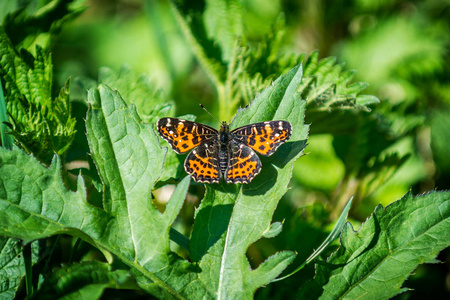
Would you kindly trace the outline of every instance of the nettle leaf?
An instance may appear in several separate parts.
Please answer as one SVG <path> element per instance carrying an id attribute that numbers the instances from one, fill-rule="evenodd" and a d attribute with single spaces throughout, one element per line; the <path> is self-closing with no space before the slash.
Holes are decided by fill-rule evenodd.
<path id="1" fill-rule="evenodd" d="M 295 259 L 295 253 L 288 251 L 279 252 L 270 257 L 256 269 L 252 270 L 246 257 L 247 248 L 270 230 L 272 217 L 279 200 L 285 193 L 292 174 L 292 167 L 295 160 L 300 157 L 305 146 L 308 133 L 308 126 L 303 124 L 305 104 L 300 98 L 296 90 L 302 78 L 302 67 L 298 66 L 277 79 L 274 84 L 261 93 L 247 108 L 240 110 L 231 124 L 233 128 L 251 123 L 270 120 L 288 120 L 293 125 L 293 132 L 290 140 L 279 148 L 275 154 L 268 158 L 261 158 L 263 165 L 261 173 L 248 185 L 215 184 L 206 186 L 206 194 L 195 215 L 195 222 L 190 245 L 190 257 L 203 271 L 198 277 L 218 299 L 234 299 L 251 298 L 257 288 L 267 284 L 285 269 Z"/>
<path id="2" fill-rule="evenodd" d="M 128 105 L 133 104 L 135 106 L 140 118 L 146 123 L 156 123 L 159 118 L 169 116 L 173 117 L 175 114 L 175 104 L 172 100 L 168 100 L 163 91 L 157 88 L 155 84 L 144 74 L 137 76 L 128 66 L 123 66 L 118 72 L 106 67 L 99 68 L 98 84 L 103 84 L 107 85 L 111 88 L 121 92 L 121 96 Z M 166 183 L 173 183 L 177 182 L 186 175 L 183 165 L 183 158 L 171 151 L 167 153 L 163 170 L 163 174 L 159 177 L 159 181 L 156 188 Z M 87 78 L 79 78 L 74 81 L 78 83 L 77 90 L 79 98 L 83 98 L 87 86 L 94 85 L 98 85 Z M 183 116 L 184 119 L 195 120 L 194 116 Z"/>
<path id="3" fill-rule="evenodd" d="M 217 0 L 206 0 L 206 6 L 203 15 L 203 20 L 208 38 L 214 41 L 220 46 L 222 54 L 222 60 L 228 63 L 231 59 L 236 37 L 243 37 L 243 23 L 241 3 L 239 0 L 229 0 L 225 1 Z"/>
<path id="4" fill-rule="evenodd" d="M 22 254 L 22 241 L 17 239 L 0 237 L 0 299 L 14 299 L 17 289 L 22 279 L 25 275 L 25 263 Z M 37 243 L 32 243 L 32 262 L 35 263 L 38 257 L 38 247 Z"/>
<path id="5" fill-rule="evenodd" d="M 60 31 L 64 23 L 75 18 L 81 14 L 86 9 L 80 5 L 82 4 L 72 0 L 33 1 L 20 1 L 15 0 L 7 2 L 16 2 L 16 10 L 7 15 L 3 21 L 3 25 L 7 33 L 11 38 L 14 46 L 25 48 L 32 52 L 37 39 L 42 44 L 44 41 L 47 45 L 43 46 L 45 49 L 51 41 L 50 37 Z"/>
<path id="6" fill-rule="evenodd" d="M 123 66 L 118 73 L 107 67 L 100 68 L 99 73 L 99 84 L 103 84 L 107 85 L 111 88 L 120 91 L 122 97 L 128 104 L 133 103 L 136 107 L 141 119 L 146 123 L 155 123 L 160 118 L 164 116 L 174 116 L 175 108 L 173 101 L 169 101 L 161 90 L 156 87 L 147 76 L 143 75 L 137 76 L 128 66 Z"/>
<path id="7" fill-rule="evenodd" d="M 172 7 L 178 22 L 195 53 L 201 59 L 203 58 L 211 60 L 207 63 L 213 68 L 222 68 L 232 59 L 237 37 L 244 38 L 243 31 L 243 10 L 241 1 L 235 0 L 206 0 L 195 4 L 187 2 L 172 0 Z M 221 76 L 219 72 L 215 75 Z"/>
<path id="8" fill-rule="evenodd" d="M 367 88 L 368 84 L 363 82 L 351 82 L 356 72 L 352 70 L 343 71 L 343 64 L 336 64 L 336 58 L 330 57 L 319 60 L 319 54 L 317 50 L 308 57 L 305 63 L 305 78 L 302 82 L 300 89 L 302 96 L 308 103 L 308 109 L 328 110 L 336 108 L 355 108 L 367 111 L 370 111 L 369 105 L 381 102 L 377 97 L 369 95 L 359 95 L 363 90 Z"/>
<path id="9" fill-rule="evenodd" d="M 19 56 L 9 41 L 9 39 L 0 26 L 0 75 L 4 89 L 4 94 L 10 119 L 11 135 L 13 135 L 17 144 L 29 153 L 33 153 L 39 160 L 47 164 L 51 161 L 54 153 L 61 155 L 66 151 L 73 139 L 75 132 L 75 119 L 71 118 L 70 113 L 69 80 L 56 97 L 52 97 L 52 67 L 50 55 L 46 54 L 42 48 L 36 45 L 36 58 L 22 48 Z"/>
<path id="10" fill-rule="evenodd" d="M 189 5 L 188 3 L 172 0 L 171 3 L 172 10 L 179 25 L 190 47 L 205 71 L 216 86 L 220 85 L 225 79 L 226 73 L 226 66 L 223 55 L 224 50 L 221 46 L 228 47 L 230 37 L 235 38 L 232 34 L 232 30 L 221 39 L 222 45 L 218 41 L 210 38 L 208 30 L 212 33 L 216 30 L 212 28 L 206 29 L 204 17 L 204 3 L 198 2 L 194 5 Z M 210 19 L 215 15 L 220 15 L 220 5 L 218 2 L 216 8 L 211 8 L 208 17 Z M 223 16 L 228 20 L 227 12 L 225 9 Z M 224 30 L 231 29 L 233 26 L 225 26 Z M 219 32 L 222 29 L 216 28 Z M 232 20 L 235 21 L 240 22 L 237 20 Z"/>
<path id="11" fill-rule="evenodd" d="M 304 54 L 296 55 L 289 55 L 280 53 L 278 44 L 282 31 L 277 31 L 281 25 L 277 24 L 276 36 L 269 36 L 264 43 L 255 45 L 239 45 L 236 56 L 236 62 L 232 65 L 227 78 L 227 86 L 231 86 L 230 93 L 231 105 L 252 99 L 271 83 L 273 78 L 301 62 L 305 66 L 303 79 L 299 89 L 302 99 L 307 100 L 308 118 L 315 121 L 319 118 L 328 120 L 323 127 L 330 127 L 330 111 L 339 111 L 352 109 L 356 110 L 371 111 L 370 106 L 380 102 L 376 96 L 359 94 L 368 87 L 368 83 L 351 81 L 357 71 L 351 70 L 344 70 L 343 64 L 336 64 L 336 58 L 330 57 L 320 59 L 317 51 L 308 56 Z M 338 122 L 342 122 L 342 117 L 338 116 Z"/>
<path id="12" fill-rule="evenodd" d="M 77 192 L 71 192 L 65 188 L 61 178 L 61 168 L 59 156 L 55 157 L 49 169 L 42 166 L 35 159 L 16 148 L 12 151 L 0 149 L 0 210 L 0 226 L 2 235 L 19 238 L 27 242 L 61 233 L 80 237 L 96 246 L 101 250 L 110 252 L 147 278 L 156 283 L 168 293 L 176 293 L 167 278 L 176 273 L 172 268 L 180 258 L 169 251 L 169 230 L 183 203 L 189 182 L 188 176 L 180 182 L 163 215 L 153 206 L 151 192 L 153 186 L 162 170 L 166 149 L 161 148 L 152 125 L 142 123 L 133 107 L 127 107 L 119 95 L 104 85 L 89 92 L 90 108 L 86 122 L 90 147 L 103 184 L 103 210 L 86 202 L 86 193 L 82 177 L 79 177 Z M 178 272 L 186 272 L 186 266 L 178 267 Z M 166 278 L 153 275 L 160 271 Z"/>
<path id="13" fill-rule="evenodd" d="M 132 278 L 128 271 L 122 270 L 113 270 L 109 264 L 95 261 L 89 261 L 66 266 L 55 271 L 41 283 L 39 291 L 34 294 L 32 298 L 37 299 L 47 298 L 48 299 L 72 298 L 99 299 L 106 288 L 113 288 L 118 289 L 131 288 L 136 285 L 132 283 Z"/>
<path id="14" fill-rule="evenodd" d="M 326 262 L 317 264 L 315 279 L 304 286 L 300 291 L 299 298 L 318 299 L 388 299 L 407 290 L 401 286 L 419 264 L 434 262 L 438 253 L 450 245 L 450 192 L 433 192 L 414 197 L 409 193 L 399 200 L 384 208 L 380 204 L 356 233 L 348 222 L 341 235 L 341 246 Z"/>

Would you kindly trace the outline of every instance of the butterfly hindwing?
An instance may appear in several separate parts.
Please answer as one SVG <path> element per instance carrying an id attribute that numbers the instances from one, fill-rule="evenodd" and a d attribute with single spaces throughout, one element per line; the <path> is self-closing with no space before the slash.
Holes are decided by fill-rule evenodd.
<path id="1" fill-rule="evenodd" d="M 259 158 L 253 150 L 249 147 L 245 145 L 234 140 L 233 139 L 230 143 L 229 151 L 228 166 L 225 172 L 226 181 L 229 183 L 249 183 L 261 170 L 261 163 Z"/>
<path id="2" fill-rule="evenodd" d="M 232 138 L 233 138 L 246 145 L 261 154 L 266 156 L 270 156 L 276 151 L 278 147 L 289 139 L 292 131 L 292 127 L 290 123 L 286 121 L 268 121 L 266 122 L 257 123 L 240 127 L 231 131 Z"/>
<path id="3" fill-rule="evenodd" d="M 179 154 L 184 153 L 196 147 L 205 141 L 216 137 L 218 133 L 217 130 L 205 125 L 185 120 L 173 118 L 162 118 L 157 123 L 157 128 L 158 132 L 171 146 L 174 151 Z"/>
<path id="4" fill-rule="evenodd" d="M 216 183 L 220 182 L 221 178 L 221 171 L 219 165 L 218 146 L 219 148 L 217 139 L 212 139 L 205 142 L 200 145 L 189 154 L 186 159 L 184 166 L 187 173 L 191 175 L 193 179 L 197 182 L 208 183 Z"/>

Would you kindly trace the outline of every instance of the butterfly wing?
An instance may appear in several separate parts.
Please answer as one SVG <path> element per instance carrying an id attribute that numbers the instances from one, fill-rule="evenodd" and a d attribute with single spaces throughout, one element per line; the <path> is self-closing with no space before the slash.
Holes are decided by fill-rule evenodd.
<path id="1" fill-rule="evenodd" d="M 230 142 L 229 155 L 228 166 L 225 173 L 226 181 L 229 183 L 249 183 L 261 170 L 261 163 L 259 158 L 253 150 L 249 147 L 237 141 L 233 140 Z"/>
<path id="2" fill-rule="evenodd" d="M 290 138 L 292 131 L 292 127 L 290 123 L 286 121 L 268 121 L 266 122 L 257 123 L 237 128 L 231 131 L 232 138 L 250 147 L 250 148 L 263 155 L 268 156 L 272 155 L 277 149 L 282 144 Z"/>
<path id="3" fill-rule="evenodd" d="M 188 155 L 185 161 L 184 167 L 186 171 L 196 182 L 207 183 L 216 183 L 220 182 L 221 178 L 221 171 L 219 165 L 219 147 L 217 139 L 211 139 L 201 144 Z"/>
<path id="4" fill-rule="evenodd" d="M 161 137 L 165 139 L 176 153 L 181 154 L 186 152 L 196 147 L 207 140 L 216 137 L 218 133 L 215 129 L 205 125 L 185 120 L 173 118 L 161 118 L 157 123 L 157 130 Z"/>

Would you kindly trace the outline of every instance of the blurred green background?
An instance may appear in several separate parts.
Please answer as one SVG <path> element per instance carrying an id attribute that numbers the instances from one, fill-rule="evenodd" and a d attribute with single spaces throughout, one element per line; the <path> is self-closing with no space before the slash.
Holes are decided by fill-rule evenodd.
<path id="1" fill-rule="evenodd" d="M 444 190 L 450 188 L 450 55 L 450 0 L 409 1 L 381 0 L 326 1 L 262 0 L 241 0 L 244 32 L 247 41 L 258 43 L 272 33 L 273 25 L 280 16 L 285 19 L 284 33 L 280 51 L 287 55 L 313 52 L 318 49 L 320 58 L 334 56 L 349 69 L 357 69 L 355 80 L 370 83 L 364 93 L 377 96 L 382 103 L 372 106 L 372 112 L 332 112 L 328 118 L 351 118 L 357 125 L 357 133 L 338 132 L 322 119 L 313 117 L 313 109 L 306 111 L 306 122 L 312 125 L 305 156 L 296 161 L 290 190 L 281 201 L 273 221 L 284 221 L 283 232 L 277 238 L 260 240 L 248 250 L 250 263 L 255 267 L 275 251 L 289 249 L 299 252 L 295 265 L 300 264 L 320 243 L 332 226 L 346 201 L 353 195 L 356 200 L 349 219 L 355 224 L 363 222 L 378 204 L 387 205 L 411 190 L 416 195 L 433 189 Z M 88 7 L 81 15 L 66 23 L 54 39 L 44 34 L 23 45 L 34 52 L 34 43 L 51 48 L 56 88 L 62 87 L 69 76 L 71 80 L 75 90 L 78 78 L 97 80 L 100 68 L 106 66 L 118 72 L 125 65 L 135 73 L 147 75 L 162 91 L 164 97 L 175 102 L 176 115 L 194 114 L 198 121 L 218 128 L 217 123 L 198 106 L 200 102 L 216 116 L 220 115 L 215 88 L 199 65 L 179 28 L 168 1 L 116 0 L 74 1 L 73 6 Z M 399 295 L 397 299 L 421 299 L 425 295 L 443 299 L 450 297 L 449 249 L 438 257 L 445 263 L 421 265 L 404 285 L 416 290 Z M 270 285 L 258 291 L 257 298 L 281 299 L 289 295 L 314 274 L 312 265 L 293 277 Z M 188 236 L 193 220 L 193 212 L 203 195 L 202 185 L 191 187 L 189 200 L 178 220 L 177 229 Z M 0 14 L 4 15 L 17 9 L 16 4 L 4 0 Z M 375 156 L 369 153 L 378 150 L 378 135 L 388 142 Z M 85 110 L 74 95 L 74 115 Z M 183 1 L 186 7 L 204 6 L 203 1 Z M 352 161 L 359 159 L 363 160 L 366 168 L 355 168 Z M 75 146 L 68 152 L 68 160 L 77 158 Z M 158 190 L 156 198 L 164 198 L 164 193 Z M 358 144 L 357 148 L 345 147 L 346 144 Z M 84 131 L 82 125 L 78 130 L 78 135 Z"/>

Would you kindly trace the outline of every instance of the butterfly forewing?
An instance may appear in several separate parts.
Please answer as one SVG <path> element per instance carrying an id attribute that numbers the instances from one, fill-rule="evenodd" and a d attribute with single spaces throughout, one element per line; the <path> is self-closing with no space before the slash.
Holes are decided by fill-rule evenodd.
<path id="1" fill-rule="evenodd" d="M 173 118 L 162 118 L 157 123 L 157 128 L 158 132 L 171 146 L 174 151 L 179 154 L 184 153 L 196 147 L 207 140 L 216 138 L 218 133 L 217 130 L 205 125 L 185 120 Z"/>
<path id="2" fill-rule="evenodd" d="M 286 121 L 269 121 L 265 122 L 257 123 L 237 128 L 231 131 L 232 138 L 248 146 L 259 153 L 266 156 L 270 156 L 276 151 L 278 147 L 289 139 L 292 131 L 292 127 L 290 123 Z"/>

